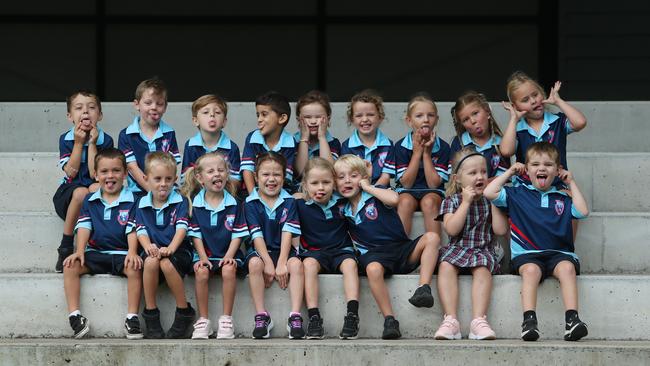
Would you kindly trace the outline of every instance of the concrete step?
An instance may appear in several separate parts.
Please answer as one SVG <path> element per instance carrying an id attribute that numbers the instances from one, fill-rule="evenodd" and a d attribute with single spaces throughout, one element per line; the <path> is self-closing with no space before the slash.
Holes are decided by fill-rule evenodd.
<path id="1" fill-rule="evenodd" d="M 584 112 L 588 119 L 588 128 L 570 137 L 568 147 L 569 151 L 586 152 L 650 152 L 650 141 L 645 133 L 638 133 L 647 129 L 646 115 L 650 114 L 650 102 L 575 102 L 574 105 Z M 58 151 L 58 136 L 72 126 L 66 118 L 65 103 L 24 103 L 6 102 L 0 104 L 0 125 L 3 130 L 13 133 L 0 135 L 0 151 L 41 151 L 48 152 Z M 231 102 L 229 106 L 227 132 L 242 148 L 246 134 L 256 128 L 254 102 Z M 117 103 L 103 103 L 104 118 L 100 125 L 117 140 L 119 131 L 130 123 L 135 115 L 132 102 Z M 191 123 L 191 102 L 170 103 L 164 118 L 177 132 L 178 141 L 181 146 L 196 130 Z M 403 121 L 406 107 L 405 103 L 385 103 L 386 119 L 380 128 L 395 141 L 404 136 L 408 130 Z M 349 137 L 352 130 L 348 127 L 345 115 L 348 103 L 333 103 L 332 122 L 331 133 L 342 141 Z M 439 136 L 449 142 L 455 134 L 451 120 L 450 109 L 453 104 L 448 102 L 439 102 Z M 505 129 L 509 118 L 500 103 L 492 103 L 491 107 L 501 128 Z M 292 114 L 287 131 L 296 131 L 295 113 Z"/>
<path id="2" fill-rule="evenodd" d="M 165 365 L 185 364 L 192 365 L 205 364 L 207 360 L 218 361 L 221 365 L 258 365 L 262 362 L 266 365 L 341 365 L 350 364 L 385 365 L 430 365 L 435 364 L 475 366 L 520 364 L 524 359 L 526 365 L 562 365 L 566 364 L 591 366 L 622 365 L 647 365 L 650 358 L 650 344 L 645 341 L 589 341 L 574 343 L 559 341 L 545 341 L 525 344 L 519 340 L 475 341 L 464 341 L 398 340 L 394 341 L 368 340 L 342 341 L 338 340 L 304 341 L 293 341 L 276 339 L 261 341 L 238 339 L 230 341 L 192 341 L 188 340 L 158 341 L 147 340 L 133 341 L 106 339 L 74 340 L 55 339 L 51 340 L 32 339 L 26 340 L 0 340 L 0 357 L 6 364 L 17 365 L 120 365 L 141 366 L 154 364 Z"/>
<path id="3" fill-rule="evenodd" d="M 575 176 L 588 203 L 591 211 L 632 212 L 650 212 L 650 195 L 638 193 L 639 189 L 650 181 L 650 153 L 569 153 L 568 163 Z M 51 199 L 63 176 L 63 172 L 58 166 L 58 153 L 0 153 L 0 174 L 3 178 L 0 184 L 0 211 L 46 211 L 53 210 Z"/>
<path id="4" fill-rule="evenodd" d="M 589 326 L 589 339 L 626 340 L 650 340 L 647 330 L 650 325 L 646 304 L 650 295 L 650 276 L 623 276 L 585 275 L 578 278 L 581 317 Z M 3 313 L 0 317 L 0 337 L 66 337 L 71 335 L 67 317 L 68 312 L 64 297 L 62 276 L 58 274 L 1 274 L 0 286 L 3 290 Z M 81 312 L 90 320 L 90 337 L 124 337 L 123 322 L 126 310 L 126 279 L 119 277 L 100 275 L 82 278 Z M 387 280 L 392 302 L 404 338 L 431 338 L 443 318 L 434 280 L 432 287 L 437 301 L 432 309 L 416 308 L 406 302 L 418 284 L 418 275 L 399 275 Z M 520 338 L 521 310 L 519 294 L 521 281 L 517 275 L 494 276 L 493 292 L 488 318 L 499 338 L 506 339 Z M 539 287 L 537 312 L 542 339 L 561 339 L 564 332 L 564 312 L 558 282 L 550 278 Z M 320 275 L 320 307 L 327 337 L 336 337 L 340 331 L 345 310 L 342 277 L 338 275 Z M 362 277 L 360 305 L 360 338 L 380 338 L 383 327 L 383 319 L 370 292 L 366 279 Z M 237 337 L 251 337 L 254 309 L 250 296 L 247 280 L 241 278 L 238 283 L 235 309 L 233 315 Z M 274 284 L 266 293 L 266 306 L 276 324 L 271 337 L 287 338 L 286 321 L 289 310 L 289 294 Z M 467 337 L 471 314 L 471 276 L 461 276 L 460 287 L 459 317 L 463 334 Z M 165 330 L 171 325 L 175 304 L 171 295 L 165 286 L 161 286 L 158 298 Z M 210 280 L 210 318 L 216 323 L 222 308 L 220 277 Z M 195 305 L 193 280 L 190 276 L 185 282 L 189 301 Z"/>

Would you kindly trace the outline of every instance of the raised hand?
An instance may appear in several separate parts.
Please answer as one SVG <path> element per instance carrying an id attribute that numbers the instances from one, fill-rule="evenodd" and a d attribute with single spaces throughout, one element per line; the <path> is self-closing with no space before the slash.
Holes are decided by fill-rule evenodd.
<path id="1" fill-rule="evenodd" d="M 518 120 L 526 114 L 526 112 L 517 110 L 514 105 L 510 102 L 506 102 L 504 101 L 503 100 L 502 105 L 506 111 L 507 110 L 510 114 L 511 121 L 512 120 Z"/>
<path id="2" fill-rule="evenodd" d="M 465 186 L 467 187 L 463 187 L 461 195 L 462 195 L 463 202 L 470 202 L 476 199 L 478 195 L 478 194 L 473 186 Z"/>
<path id="3" fill-rule="evenodd" d="M 561 81 L 557 81 L 551 89 L 547 98 L 542 101 L 542 103 L 547 104 L 555 105 L 562 100 L 559 94 L 559 91 L 561 87 Z"/>

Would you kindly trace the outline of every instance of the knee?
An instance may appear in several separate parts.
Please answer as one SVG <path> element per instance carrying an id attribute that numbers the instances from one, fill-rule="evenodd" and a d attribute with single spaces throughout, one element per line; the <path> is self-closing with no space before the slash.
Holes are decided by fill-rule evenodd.
<path id="1" fill-rule="evenodd" d="M 207 282 L 209 277 L 210 272 L 208 268 L 204 266 L 200 266 L 195 272 L 195 280 L 198 282 Z"/>
<path id="2" fill-rule="evenodd" d="M 84 198 L 88 195 L 89 191 L 87 188 L 83 187 L 79 187 L 74 190 L 72 195 L 72 199 L 76 202 L 83 202 Z"/>
<path id="3" fill-rule="evenodd" d="M 455 274 L 457 270 L 457 268 L 452 264 L 446 261 L 441 261 L 438 265 L 438 274 L 440 275 L 444 275 Z"/>
<path id="4" fill-rule="evenodd" d="M 427 232 L 423 235 L 421 240 L 424 240 L 425 248 L 429 247 L 434 250 L 438 250 L 441 242 L 440 237 L 437 233 L 431 232 Z"/>
<path id="5" fill-rule="evenodd" d="M 64 277 L 79 277 L 81 272 L 81 265 L 79 261 L 74 261 L 71 265 L 70 267 L 65 266 L 63 267 L 63 271 Z"/>
<path id="6" fill-rule="evenodd" d="M 124 268 L 123 272 L 129 280 L 141 280 L 142 276 L 142 271 L 140 270 L 133 269 L 133 268 L 129 266 Z"/>
<path id="7" fill-rule="evenodd" d="M 167 258 L 164 258 L 159 261 L 160 269 L 165 273 L 166 273 L 175 269 L 171 261 Z"/>
<path id="8" fill-rule="evenodd" d="M 520 275 L 524 278 L 534 278 L 538 279 L 541 278 L 542 274 L 541 269 L 535 264 L 529 263 L 521 266 L 519 270 Z"/>
<path id="9" fill-rule="evenodd" d="M 371 262 L 366 268 L 366 273 L 369 279 L 371 279 L 375 280 L 381 278 L 383 278 L 384 274 L 384 266 L 377 262 Z"/>
<path id="10" fill-rule="evenodd" d="M 304 271 L 303 270 L 303 262 L 296 258 L 291 258 L 288 262 L 288 270 L 291 275 L 303 275 Z"/>
<path id="11" fill-rule="evenodd" d="M 342 273 L 350 272 L 357 273 L 358 271 L 358 265 L 355 259 L 347 258 L 341 264 L 339 268 Z"/>
<path id="12" fill-rule="evenodd" d="M 437 212 L 440 208 L 441 200 L 440 196 L 434 193 L 431 193 L 427 195 L 420 201 L 420 206 L 422 211 L 433 211 Z"/>
<path id="13" fill-rule="evenodd" d="M 575 277 L 576 275 L 575 267 L 573 263 L 569 261 L 562 261 L 556 265 L 555 271 L 558 278 L 568 278 Z"/>
<path id="14" fill-rule="evenodd" d="M 236 277 L 236 266 L 232 264 L 228 264 L 223 266 L 222 265 L 221 272 L 222 278 L 225 280 L 234 280 Z"/>
<path id="15" fill-rule="evenodd" d="M 262 274 L 262 273 L 264 269 L 264 264 L 262 260 L 258 257 L 254 257 L 249 260 L 249 261 L 248 265 L 249 273 L 253 275 L 257 275 Z"/>
<path id="16" fill-rule="evenodd" d="M 305 275 L 317 275 L 319 271 L 319 265 L 318 261 L 313 258 L 306 258 L 303 262 L 304 271 Z"/>
<path id="17" fill-rule="evenodd" d="M 143 269 L 148 272 L 154 271 L 158 271 L 160 267 L 160 262 L 158 258 L 151 257 L 147 257 L 144 262 Z"/>

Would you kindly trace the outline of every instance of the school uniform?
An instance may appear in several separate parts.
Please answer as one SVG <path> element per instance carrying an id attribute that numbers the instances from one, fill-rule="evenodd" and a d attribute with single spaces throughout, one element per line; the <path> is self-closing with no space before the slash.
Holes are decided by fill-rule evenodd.
<path id="1" fill-rule="evenodd" d="M 334 161 L 338 159 L 340 152 L 341 148 L 341 144 L 339 140 L 331 135 L 329 131 L 326 132 L 326 137 L 330 151 L 331 156 Z M 320 157 L 320 145 L 318 142 L 308 146 L 308 159 L 315 157 Z M 299 192 L 301 188 L 302 175 L 295 177 L 294 183 L 293 192 Z M 293 136 L 296 147 L 296 155 L 299 145 L 301 136 L 300 132 L 296 132 Z"/>
<path id="2" fill-rule="evenodd" d="M 397 192 L 401 194 L 412 194 L 419 202 L 427 193 L 435 193 L 444 198 L 444 185 L 449 179 L 449 171 L 450 149 L 448 144 L 437 136 L 432 147 L 430 159 L 432 160 L 436 173 L 440 176 L 441 182 L 439 186 L 434 188 L 429 188 L 425 176 L 423 161 L 421 161 L 417 175 L 412 187 L 408 188 L 403 187 L 400 181 L 407 169 L 413 153 L 413 148 L 412 131 L 397 142 L 394 147 L 395 157 Z"/>
<path id="3" fill-rule="evenodd" d="M 247 135 L 241 161 L 241 170 L 247 170 L 254 173 L 256 166 L 256 160 L 259 154 L 270 151 L 276 152 L 284 156 L 287 161 L 287 165 L 285 175 L 285 181 L 284 185 L 285 189 L 293 189 L 293 165 L 295 160 L 296 146 L 294 139 L 288 132 L 282 131 L 278 143 L 271 149 L 266 143 L 264 136 L 257 129 L 252 131 Z"/>
<path id="4" fill-rule="evenodd" d="M 190 167 L 194 167 L 197 159 L 208 152 L 217 152 L 221 153 L 229 164 L 230 168 L 230 178 L 241 182 L 240 167 L 240 151 L 238 145 L 233 141 L 229 137 L 224 131 L 221 131 L 220 137 L 218 141 L 213 147 L 209 148 L 205 145 L 200 132 L 188 139 L 185 144 L 184 149 L 181 173 L 181 180 L 184 181 L 185 177 L 185 173 Z"/>
<path id="5" fill-rule="evenodd" d="M 395 158 L 393 148 L 393 142 L 387 137 L 383 133 L 380 129 L 377 129 L 375 144 L 370 147 L 366 147 L 361 140 L 356 129 L 348 139 L 344 141 L 341 147 L 341 155 L 349 154 L 353 154 L 363 159 L 372 163 L 372 172 L 371 183 L 374 184 L 380 177 L 384 173 L 388 174 L 391 178 L 395 176 Z"/>
<path id="6" fill-rule="evenodd" d="M 451 146 L 450 160 L 454 155 L 464 147 L 472 147 L 484 156 L 487 162 L 488 174 L 488 179 L 502 174 L 510 168 L 510 159 L 505 158 L 500 155 L 497 146 L 501 144 L 501 137 L 497 135 L 493 135 L 483 146 L 478 145 L 472 138 L 469 132 L 465 131 L 461 136 L 459 141 L 458 136 L 455 136 L 452 141 Z M 451 172 L 453 168 L 450 161 L 449 170 Z"/>

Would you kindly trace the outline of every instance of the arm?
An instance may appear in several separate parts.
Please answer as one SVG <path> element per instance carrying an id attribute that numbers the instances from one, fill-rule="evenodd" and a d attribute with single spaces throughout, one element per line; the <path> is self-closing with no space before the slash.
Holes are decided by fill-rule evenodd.
<path id="1" fill-rule="evenodd" d="M 84 255 L 86 246 L 90 237 L 91 230 L 84 228 L 78 228 L 76 231 L 76 251 L 71 255 L 66 258 L 63 263 L 63 266 L 70 268 L 74 262 L 78 260 L 83 268 L 85 261 L 85 257 Z"/>
<path id="2" fill-rule="evenodd" d="M 88 144 L 87 159 L 87 164 L 89 172 L 89 176 L 92 178 L 96 177 L 95 163 L 94 161 L 98 150 L 96 144 L 99 132 L 95 126 L 89 133 Z"/>
<path id="3" fill-rule="evenodd" d="M 199 257 L 199 261 L 194 264 L 194 272 L 198 271 L 198 268 L 204 266 L 210 269 L 213 267 L 205 251 L 204 245 L 202 239 L 198 237 L 192 237 L 192 241 L 195 249 Z"/>
<path id="4" fill-rule="evenodd" d="M 503 187 L 510 179 L 514 175 L 523 173 L 525 169 L 524 165 L 520 163 L 515 163 L 503 174 L 496 177 L 488 185 L 485 189 L 483 194 L 487 199 L 491 201 L 496 199 L 499 195 L 499 193 Z"/>
<path id="5" fill-rule="evenodd" d="M 146 182 L 144 173 L 143 172 L 139 167 L 136 161 L 134 161 L 127 164 L 127 168 L 129 173 L 134 180 L 143 188 L 148 191 L 150 189 L 149 188 Z"/>
<path id="6" fill-rule="evenodd" d="M 495 205 L 491 204 L 492 223 L 492 227 L 494 234 L 500 236 L 508 234 L 509 228 L 508 219 L 506 215 L 498 208 Z"/>
<path id="7" fill-rule="evenodd" d="M 376 183 L 378 185 L 390 186 L 390 175 L 387 173 L 382 173 Z"/>
<path id="8" fill-rule="evenodd" d="M 186 234 L 186 229 L 181 228 L 176 230 L 175 234 L 170 243 L 167 247 L 161 247 L 160 252 L 161 257 L 166 257 L 170 256 L 175 253 L 178 248 L 183 242 L 185 238 Z"/>
<path id="9" fill-rule="evenodd" d="M 399 199 L 399 194 L 393 190 L 381 188 L 371 185 L 367 179 L 363 179 L 359 184 L 362 190 L 372 195 L 381 201 L 385 205 L 390 207 L 394 207 L 398 205 Z"/>
<path id="10" fill-rule="evenodd" d="M 432 133 L 430 141 L 425 142 L 423 146 L 424 150 L 423 155 L 429 157 L 423 160 L 423 164 L 426 182 L 428 187 L 432 189 L 439 187 L 443 183 L 443 179 L 438 173 L 435 167 L 431 158 L 432 148 L 435 142 L 436 134 Z M 447 163 L 444 164 L 447 165 Z"/>
<path id="11" fill-rule="evenodd" d="M 237 263 L 234 259 L 235 256 L 240 247 L 241 243 L 241 238 L 233 238 L 230 243 L 227 251 L 223 259 L 219 264 L 219 266 L 221 266 L 229 264 L 237 265 Z"/>
<path id="12" fill-rule="evenodd" d="M 319 156 L 324 159 L 330 161 L 328 162 L 334 163 L 334 158 L 333 158 L 329 143 L 327 139 L 327 129 L 329 118 L 320 121 L 319 126 L 318 134 L 319 152 Z"/>
<path id="13" fill-rule="evenodd" d="M 423 155 L 424 149 L 421 135 L 417 132 L 412 132 L 412 152 L 406 169 L 399 178 L 400 185 L 406 188 L 411 188 L 416 180 L 420 165 L 423 159 Z M 402 154 L 404 149 L 400 149 L 400 153 L 396 151 L 396 167 L 402 166 L 406 154 Z M 396 145 L 395 150 L 399 149 Z M 428 158 L 423 160 L 429 160 Z M 426 168 L 426 161 L 425 163 L 424 162 Z"/>
<path id="14" fill-rule="evenodd" d="M 477 194 L 474 188 L 470 186 L 462 188 L 462 199 L 459 206 L 455 212 L 445 214 L 443 218 L 443 225 L 445 230 L 449 236 L 454 236 L 458 235 L 462 232 L 465 225 L 467 216 L 469 209 Z"/>
<path id="15" fill-rule="evenodd" d="M 242 170 L 242 175 L 248 194 L 252 193 L 255 187 L 255 182 L 254 173 L 248 170 Z"/>
<path id="16" fill-rule="evenodd" d="M 155 257 L 153 258 L 159 257 L 159 249 L 155 244 L 151 243 L 149 236 L 144 234 L 135 234 L 137 235 L 137 239 L 139 243 L 148 256 Z"/>
<path id="17" fill-rule="evenodd" d="M 515 154 L 516 150 L 516 125 L 518 121 L 525 113 L 521 111 L 516 110 L 513 104 L 509 102 L 502 102 L 503 107 L 510 113 L 510 119 L 508 125 L 505 130 L 501 140 L 500 149 L 501 154 L 506 158 L 508 158 Z"/>
<path id="18" fill-rule="evenodd" d="M 83 146 L 86 138 L 87 138 L 87 133 L 83 131 L 79 128 L 79 125 L 74 125 L 74 142 L 72 151 L 71 151 L 69 159 L 63 167 L 64 171 L 69 178 L 75 178 L 79 172 L 83 150 Z"/>
<path id="19" fill-rule="evenodd" d="M 289 279 L 287 264 L 288 259 L 289 255 L 292 245 L 291 243 L 292 239 L 292 233 L 283 231 L 281 235 L 281 248 L 277 263 L 276 272 L 276 278 L 279 282 L 280 288 L 284 289 L 287 287 Z"/>
<path id="20" fill-rule="evenodd" d="M 124 263 L 124 268 L 127 269 L 130 263 L 134 270 L 138 270 L 142 269 L 142 258 L 138 254 L 138 248 L 139 246 L 137 237 L 135 232 L 130 232 L 127 236 L 128 249 L 128 253 L 125 258 Z"/>
<path id="21" fill-rule="evenodd" d="M 582 130 L 587 124 L 587 119 L 583 113 L 576 108 L 571 105 L 560 97 L 559 92 L 561 86 L 561 82 L 557 81 L 550 91 L 548 98 L 543 101 L 544 104 L 551 104 L 557 106 L 567 117 L 569 121 L 571 129 L 575 132 Z"/>
<path id="22" fill-rule="evenodd" d="M 295 166 L 295 176 L 302 176 L 304 170 L 309 158 L 309 130 L 307 126 L 304 122 L 299 119 L 298 121 L 300 129 L 300 139 L 298 143 L 296 151 Z"/>
<path id="23" fill-rule="evenodd" d="M 588 205 L 577 184 L 571 172 L 563 169 L 560 172 L 560 177 L 566 185 L 567 184 L 570 188 L 571 194 L 573 207 L 583 215 L 581 216 L 588 216 L 589 212 Z"/>
<path id="24" fill-rule="evenodd" d="M 264 262 L 264 276 L 266 287 L 269 288 L 276 274 L 275 269 L 273 262 L 268 252 L 265 242 L 264 238 L 260 236 L 253 240 L 253 245 L 256 251 Z"/>

